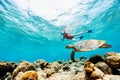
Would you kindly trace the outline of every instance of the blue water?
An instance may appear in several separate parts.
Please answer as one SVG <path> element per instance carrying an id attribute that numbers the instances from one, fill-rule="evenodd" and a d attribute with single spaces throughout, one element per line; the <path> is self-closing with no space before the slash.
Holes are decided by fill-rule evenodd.
<path id="1" fill-rule="evenodd" d="M 44 59 L 50 62 L 56 60 L 69 60 L 70 58 L 71 49 L 67 49 L 64 47 L 68 44 L 71 44 L 75 42 L 68 40 L 61 41 L 61 37 L 62 37 L 60 33 L 65 27 L 69 25 L 70 27 L 70 33 L 76 33 L 92 29 L 93 32 L 88 34 L 83 34 L 84 38 L 81 40 L 95 39 L 106 40 L 106 42 L 112 45 L 112 48 L 108 49 L 98 49 L 93 51 L 87 52 L 77 52 L 75 56 L 77 58 L 81 57 L 79 56 L 84 56 L 89 57 L 95 54 L 99 54 L 103 55 L 107 52 L 111 52 L 112 51 L 116 52 L 120 52 L 120 0 L 76 0 L 76 2 L 72 0 L 67 0 L 63 2 L 60 0 L 50 0 L 52 1 L 44 0 L 25 0 L 27 1 L 21 0 L 0 0 L 0 61 L 6 60 L 7 61 L 12 61 L 17 62 L 21 60 L 26 60 L 32 62 L 39 59 Z"/>

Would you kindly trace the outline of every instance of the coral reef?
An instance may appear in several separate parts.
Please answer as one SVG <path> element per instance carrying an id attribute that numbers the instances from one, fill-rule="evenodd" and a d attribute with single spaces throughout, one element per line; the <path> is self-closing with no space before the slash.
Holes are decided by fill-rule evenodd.
<path id="1" fill-rule="evenodd" d="M 86 77 L 87 80 L 103 80 L 103 79 L 105 75 L 103 72 L 96 67 L 95 66 L 94 64 L 90 62 L 86 62 L 84 66 Z"/>
<path id="2" fill-rule="evenodd" d="M 75 62 L 70 61 L 70 60 L 65 62 L 63 61 L 58 61 L 52 62 L 50 63 L 44 60 L 38 60 L 32 63 L 31 63 L 27 61 L 21 61 L 17 64 L 18 63 L 9 62 L 11 63 L 5 62 L 0 62 L 0 79 L 3 80 L 120 80 L 120 72 L 119 68 L 120 64 L 120 54 L 115 52 L 109 52 L 105 54 L 103 58 L 99 55 L 92 56 L 92 57 L 88 59 L 84 57 L 82 57 Z"/>
<path id="3" fill-rule="evenodd" d="M 118 75 L 105 75 L 104 80 L 120 80 L 120 76 Z"/>
<path id="4" fill-rule="evenodd" d="M 110 53 L 106 53 L 105 56 L 105 60 L 108 65 L 113 68 L 120 68 L 120 55 L 114 52 L 108 52 Z"/>
<path id="5" fill-rule="evenodd" d="M 48 78 L 45 80 L 58 80 L 56 79 L 63 80 L 68 80 L 72 79 L 73 75 L 71 72 L 62 72 L 60 73 L 56 73 L 52 75 Z"/>
<path id="6" fill-rule="evenodd" d="M 105 57 L 105 61 L 112 69 L 112 74 L 115 74 L 120 75 L 120 69 L 119 71 L 120 67 L 120 54 L 118 53 L 113 52 L 109 52 L 105 54 L 104 57 Z"/>
<path id="7" fill-rule="evenodd" d="M 96 67 L 100 69 L 103 73 L 108 74 L 112 74 L 112 69 L 104 62 L 97 62 L 95 65 Z"/>
<path id="8" fill-rule="evenodd" d="M 41 68 L 42 69 L 48 65 L 49 63 L 44 60 L 40 59 L 42 60 L 38 60 L 33 63 L 34 64 L 36 68 Z"/>
<path id="9" fill-rule="evenodd" d="M 16 77 L 19 72 L 24 72 L 30 70 L 35 70 L 35 69 L 34 65 L 29 62 L 25 61 L 21 61 L 23 62 L 20 62 L 13 72 L 12 75 L 14 79 L 15 75 Z"/>
<path id="10" fill-rule="evenodd" d="M 105 60 L 98 54 L 95 55 L 89 58 L 89 61 L 95 64 L 98 62 L 103 62 Z"/>
<path id="11" fill-rule="evenodd" d="M 29 70 L 31 71 L 27 71 L 23 73 L 24 72 L 19 72 L 17 76 L 16 76 L 14 80 L 38 80 L 38 73 L 35 71 Z"/>
<path id="12" fill-rule="evenodd" d="M 1 77 L 5 76 L 7 72 L 11 72 L 12 73 L 16 66 L 15 63 L 11 62 L 7 63 L 9 62 L 0 62 L 0 77 Z"/>

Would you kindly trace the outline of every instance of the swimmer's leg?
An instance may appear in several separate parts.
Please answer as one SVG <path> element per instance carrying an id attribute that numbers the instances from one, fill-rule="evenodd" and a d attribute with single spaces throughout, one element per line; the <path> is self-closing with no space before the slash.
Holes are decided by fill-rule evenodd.
<path id="1" fill-rule="evenodd" d="M 72 34 L 73 36 L 77 36 L 82 34 L 85 33 L 91 33 L 92 31 L 93 30 L 89 30 L 87 31 L 81 32 L 76 34 Z"/>

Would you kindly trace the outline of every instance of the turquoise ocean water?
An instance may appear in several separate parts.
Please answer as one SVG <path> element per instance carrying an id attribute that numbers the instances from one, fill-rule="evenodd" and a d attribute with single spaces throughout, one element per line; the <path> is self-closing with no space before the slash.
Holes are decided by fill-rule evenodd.
<path id="1" fill-rule="evenodd" d="M 71 33 L 77 33 L 91 29 L 92 29 L 92 33 L 87 34 L 83 34 L 81 35 L 85 37 L 81 40 L 95 39 L 106 40 L 107 42 L 108 43 L 112 45 L 112 48 L 108 49 L 98 49 L 93 51 L 87 52 L 77 52 L 75 56 L 77 58 L 81 57 L 79 56 L 84 56 L 89 57 L 95 54 L 99 54 L 104 55 L 104 53 L 113 51 L 116 52 L 120 52 L 120 0 L 64 0 L 66 1 L 58 0 L 0 0 L 0 61 L 13 61 L 17 62 L 21 60 L 26 60 L 31 62 L 40 59 L 44 59 L 50 62 L 56 60 L 66 60 L 70 59 L 70 54 L 72 50 L 71 49 L 67 49 L 64 47 L 68 44 L 74 43 L 73 41 L 67 40 L 62 41 L 61 38 L 62 37 L 60 33 L 67 26 L 69 26 L 70 32 Z"/>

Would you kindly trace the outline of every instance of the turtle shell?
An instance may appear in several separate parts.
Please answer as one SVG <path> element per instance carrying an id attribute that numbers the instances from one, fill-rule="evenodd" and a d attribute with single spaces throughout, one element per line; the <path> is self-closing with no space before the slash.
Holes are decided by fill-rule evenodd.
<path id="1" fill-rule="evenodd" d="M 105 41 L 103 40 L 94 40 L 90 39 L 92 40 L 86 40 L 77 42 L 74 44 L 74 48 L 78 51 L 82 52 L 83 51 L 89 51 L 97 49 L 105 43 Z"/>

